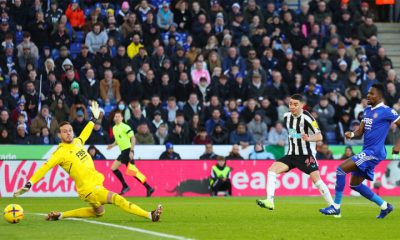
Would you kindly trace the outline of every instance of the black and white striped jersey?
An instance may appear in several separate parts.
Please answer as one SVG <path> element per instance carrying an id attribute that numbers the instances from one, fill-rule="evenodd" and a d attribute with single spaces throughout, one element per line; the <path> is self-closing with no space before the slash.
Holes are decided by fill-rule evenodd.
<path id="1" fill-rule="evenodd" d="M 316 143 L 312 142 L 304 141 L 302 138 L 302 134 L 314 135 L 320 132 L 320 130 L 316 121 L 312 115 L 307 111 L 303 110 L 301 114 L 297 117 L 294 117 L 290 112 L 284 113 L 284 124 L 288 131 L 288 137 L 289 143 L 287 155 L 312 156 L 315 158 L 316 152 Z"/>

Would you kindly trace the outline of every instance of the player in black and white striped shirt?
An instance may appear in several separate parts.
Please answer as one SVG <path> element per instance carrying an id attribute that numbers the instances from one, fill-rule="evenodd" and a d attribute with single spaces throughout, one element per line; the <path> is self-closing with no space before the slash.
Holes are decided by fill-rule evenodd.
<path id="1" fill-rule="evenodd" d="M 299 94 L 294 94 L 289 101 L 289 112 L 284 114 L 284 124 L 288 130 L 289 139 L 289 143 L 287 155 L 286 155 L 272 164 L 268 170 L 267 187 L 267 198 L 263 200 L 257 200 L 257 204 L 261 207 L 266 208 L 270 210 L 274 210 L 274 195 L 275 191 L 277 174 L 290 171 L 291 169 L 296 168 L 307 174 L 309 174 L 311 179 L 329 205 L 333 203 L 331 195 L 327 187 L 320 177 L 317 161 L 315 157 L 316 151 L 316 142 L 322 140 L 323 138 L 317 123 L 310 113 L 304 110 L 304 98 Z"/>

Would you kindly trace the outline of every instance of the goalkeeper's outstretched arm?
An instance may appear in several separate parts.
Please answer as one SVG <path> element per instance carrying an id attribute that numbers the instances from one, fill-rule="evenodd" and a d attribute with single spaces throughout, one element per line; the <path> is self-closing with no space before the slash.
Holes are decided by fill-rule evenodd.
<path id="1" fill-rule="evenodd" d="M 100 114 L 100 111 L 98 103 L 95 101 L 93 101 L 90 107 L 93 117 L 92 119 L 85 127 L 78 138 L 82 141 L 83 145 L 87 141 L 91 134 L 94 126 L 94 121 L 98 119 Z"/>

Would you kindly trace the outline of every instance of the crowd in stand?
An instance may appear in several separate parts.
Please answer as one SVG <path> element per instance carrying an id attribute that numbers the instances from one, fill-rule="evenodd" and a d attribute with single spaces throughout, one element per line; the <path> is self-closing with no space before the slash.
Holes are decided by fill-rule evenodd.
<path id="1" fill-rule="evenodd" d="M 256 144 L 284 146 L 287 142 L 287 131 L 282 125 L 283 114 L 288 111 L 288 99 L 291 94 L 300 93 L 307 98 L 307 108 L 317 120 L 328 144 L 359 144 L 344 140 L 344 132 L 357 127 L 367 102 L 366 95 L 371 84 L 379 82 L 387 87 L 386 104 L 400 112 L 400 83 L 392 64 L 379 42 L 378 32 L 368 3 L 359 1 L 313 0 L 303 4 L 298 10 L 292 10 L 285 2 L 261 0 L 132 0 L 128 1 L 106 0 L 97 1 L 87 0 L 56 1 L 52 0 L 0 0 L 0 144 L 58 144 L 57 127 L 61 121 L 70 121 L 78 136 L 91 116 L 88 106 L 92 100 L 102 105 L 102 118 L 96 122 L 89 144 L 110 144 L 113 112 L 117 109 L 124 111 L 124 120 L 135 132 L 138 144 L 237 144 L 243 147 Z M 400 134 L 394 127 L 387 138 L 391 145 Z"/>

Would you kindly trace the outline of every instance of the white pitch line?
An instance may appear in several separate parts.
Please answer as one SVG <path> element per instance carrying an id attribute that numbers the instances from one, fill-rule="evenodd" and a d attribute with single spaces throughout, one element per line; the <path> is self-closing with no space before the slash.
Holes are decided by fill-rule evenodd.
<path id="1" fill-rule="evenodd" d="M 146 234 L 165 238 L 181 240 L 195 240 L 193 239 L 187 238 L 180 236 L 162 233 L 147 230 L 139 228 L 126 226 L 109 223 L 90 220 L 78 218 L 69 218 L 67 219 L 62 219 L 64 220 L 68 220 L 79 221 L 94 224 L 123 229 L 130 231 L 143 233 Z M 47 216 L 47 214 L 39 213 L 33 213 L 31 214 L 43 216 Z"/>

